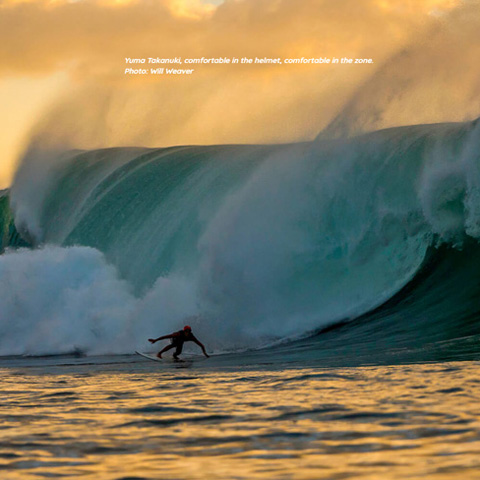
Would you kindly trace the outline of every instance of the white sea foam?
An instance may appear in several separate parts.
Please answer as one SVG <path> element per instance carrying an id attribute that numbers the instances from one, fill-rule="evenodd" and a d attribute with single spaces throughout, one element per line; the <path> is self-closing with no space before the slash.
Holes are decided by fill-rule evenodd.
<path id="1" fill-rule="evenodd" d="M 125 351 L 125 345 L 129 338 L 128 323 L 134 304 L 127 284 L 119 280 L 113 267 L 106 264 L 101 253 L 93 249 L 85 247 L 66 248 L 56 247 L 47 247 L 34 251 L 26 249 L 8 252 L 0 257 L 0 341 L 0 355 L 25 354 L 44 354 L 70 352 L 75 349 L 116 353 Z"/>

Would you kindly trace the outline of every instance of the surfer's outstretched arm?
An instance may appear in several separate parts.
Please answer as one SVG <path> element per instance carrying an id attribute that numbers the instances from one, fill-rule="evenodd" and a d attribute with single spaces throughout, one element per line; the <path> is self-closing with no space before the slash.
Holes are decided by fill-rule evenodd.
<path id="1" fill-rule="evenodd" d="M 204 346 L 198 339 L 194 338 L 193 340 L 202 350 L 204 355 L 208 358 L 209 358 L 209 356 L 206 351 Z"/>

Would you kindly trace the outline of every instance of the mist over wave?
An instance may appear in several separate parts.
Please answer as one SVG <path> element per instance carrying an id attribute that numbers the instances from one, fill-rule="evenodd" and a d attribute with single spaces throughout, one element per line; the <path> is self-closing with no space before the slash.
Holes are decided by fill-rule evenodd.
<path id="1" fill-rule="evenodd" d="M 442 244 L 455 249 L 480 236 L 479 122 L 425 125 L 384 130 L 350 139 L 283 145 L 177 147 L 162 149 L 122 148 L 60 153 L 31 149 L 23 161 L 10 195 L 17 229 L 36 246 L 36 250 L 20 249 L 0 256 L 0 293 L 2 300 L 0 355 L 62 353 L 78 349 L 88 353 L 127 353 L 146 346 L 145 339 L 180 327 L 186 318 L 198 334 L 215 351 L 260 346 L 307 335 L 339 321 L 363 316 L 394 296 L 420 272 L 430 248 Z"/>

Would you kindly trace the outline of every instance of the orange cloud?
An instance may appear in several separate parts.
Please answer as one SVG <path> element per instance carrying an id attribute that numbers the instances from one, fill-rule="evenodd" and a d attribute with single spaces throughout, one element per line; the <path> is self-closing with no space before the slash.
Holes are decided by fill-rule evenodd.
<path id="1" fill-rule="evenodd" d="M 296 54 L 311 52 L 329 55 L 343 54 L 350 55 L 367 50 L 376 53 L 409 36 L 420 26 L 432 9 L 451 8 L 456 4 L 453 0 L 431 0 L 426 2 L 369 0 L 340 0 L 336 2 L 320 0 L 230 0 L 218 6 L 196 0 L 159 0 L 155 1 L 129 0 L 70 1 L 66 0 L 4 0 L 0 5 L 0 40 L 6 47 L 0 53 L 0 73 L 42 73 L 57 69 L 70 69 L 84 72 L 86 76 L 103 75 L 110 71 L 117 71 L 117 62 L 127 56 L 223 55 L 238 56 Z"/>
<path id="2" fill-rule="evenodd" d="M 460 58 L 455 64 L 458 69 L 466 53 L 455 50 L 457 31 L 448 31 L 452 13 L 465 7 L 456 0 L 336 0 L 226 0 L 218 5 L 200 0 L 4 0 L 0 2 L 0 43 L 7 47 L 0 50 L 0 76 L 33 76 L 65 72 L 70 76 L 71 89 L 48 115 L 43 115 L 36 134 L 46 141 L 85 148 L 132 144 L 155 146 L 190 143 L 275 142 L 311 139 L 339 112 L 361 85 L 375 85 L 379 77 L 391 80 L 404 68 L 420 68 L 414 63 L 398 61 L 403 50 L 416 51 L 414 45 L 421 39 L 427 46 L 431 29 L 441 31 L 445 42 L 435 42 L 425 48 L 433 60 L 443 55 L 437 49 L 450 44 Z M 159 79 L 124 76 L 125 57 L 265 57 L 276 58 L 349 56 L 374 59 L 373 65 L 197 65 L 192 76 Z M 400 104 L 382 125 L 405 119 Z M 362 105 L 375 103 L 375 87 L 371 87 Z M 416 118 L 411 108 L 408 121 Z M 425 98 L 430 98 L 429 93 L 426 85 Z"/>

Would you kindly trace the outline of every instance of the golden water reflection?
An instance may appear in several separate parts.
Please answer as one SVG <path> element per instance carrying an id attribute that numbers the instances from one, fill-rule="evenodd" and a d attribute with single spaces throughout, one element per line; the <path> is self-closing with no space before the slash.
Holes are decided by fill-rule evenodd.
<path id="1" fill-rule="evenodd" d="M 213 371 L 198 369 L 105 372 L 95 367 L 70 368 L 64 373 L 22 371 L 9 368 L 1 369 L 2 377 L 0 408 L 0 479 L 29 480 L 64 476 L 88 479 L 295 479 L 331 479 L 480 478 L 480 364 L 464 363 L 353 368 L 239 371 Z"/>

